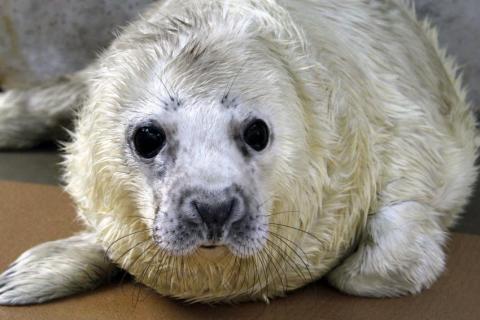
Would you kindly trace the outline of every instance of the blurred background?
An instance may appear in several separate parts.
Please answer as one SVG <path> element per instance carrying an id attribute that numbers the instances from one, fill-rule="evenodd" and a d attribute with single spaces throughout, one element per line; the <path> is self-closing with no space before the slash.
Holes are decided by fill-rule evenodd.
<path id="1" fill-rule="evenodd" d="M 114 31 L 126 24 L 153 0 L 49 0 L 45 1 L 31 0 L 0 0 L 0 85 L 3 90 L 34 85 L 83 68 L 91 62 L 102 49 L 108 45 L 114 36 Z M 480 107 L 480 18 L 480 0 L 415 0 L 418 16 L 430 18 L 438 28 L 440 43 L 452 55 L 456 57 L 463 70 L 465 83 L 469 89 L 469 98 L 475 107 Z M 60 168 L 58 164 L 61 158 L 55 145 L 43 145 L 33 150 L 0 152 L 0 180 L 8 180 L 46 184 L 59 184 Z M 480 192 L 478 188 L 456 230 L 461 232 L 480 234 Z"/>

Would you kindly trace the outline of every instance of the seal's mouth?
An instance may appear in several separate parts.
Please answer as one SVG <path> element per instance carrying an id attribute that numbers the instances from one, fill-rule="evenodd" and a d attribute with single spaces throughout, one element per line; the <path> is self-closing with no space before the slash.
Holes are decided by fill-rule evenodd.
<path id="1" fill-rule="evenodd" d="M 204 245 L 200 246 L 201 249 L 205 249 L 210 250 L 215 249 L 219 247 L 219 245 Z"/>

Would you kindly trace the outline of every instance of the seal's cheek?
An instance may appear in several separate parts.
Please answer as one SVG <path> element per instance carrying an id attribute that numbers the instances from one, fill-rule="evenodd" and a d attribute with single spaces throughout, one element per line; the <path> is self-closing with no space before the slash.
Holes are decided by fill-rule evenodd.
<path id="1" fill-rule="evenodd" d="M 227 239 L 229 248 L 235 255 L 242 256 L 247 256 L 254 255 L 264 247 L 267 241 L 268 231 L 267 216 L 257 212 L 255 213 L 250 213 L 240 220 L 232 224 L 232 225 L 229 231 L 229 235 Z"/>

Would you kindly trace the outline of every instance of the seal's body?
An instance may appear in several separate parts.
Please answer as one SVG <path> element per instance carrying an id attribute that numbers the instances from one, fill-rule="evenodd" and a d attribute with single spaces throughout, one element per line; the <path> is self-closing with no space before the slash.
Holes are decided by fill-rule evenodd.
<path id="1" fill-rule="evenodd" d="M 452 63 L 438 48 L 434 31 L 419 21 L 402 1 L 259 1 L 169 1 L 152 6 L 141 19 L 129 26 L 91 68 L 47 89 L 59 93 L 54 101 L 60 101 L 66 86 L 85 102 L 62 104 L 62 111 L 80 108 L 76 129 L 66 149 L 66 185 L 88 229 L 84 235 L 40 246 L 25 254 L 1 277 L 0 302 L 9 304 L 40 302 L 98 284 L 113 263 L 160 293 L 194 301 L 217 301 L 263 299 L 281 295 L 326 274 L 333 285 L 348 293 L 369 296 L 394 296 L 417 292 L 431 285 L 444 268 L 446 233 L 468 200 L 476 174 L 475 122 Z M 35 91 L 7 93 L 3 101 L 17 101 L 27 94 L 44 97 L 46 88 Z M 42 286 L 46 273 L 54 277 L 56 272 L 69 281 L 59 281 L 55 288 Z M 61 271 L 48 268 L 45 259 L 67 261 Z M 103 262 L 103 252 L 111 259 Z"/>

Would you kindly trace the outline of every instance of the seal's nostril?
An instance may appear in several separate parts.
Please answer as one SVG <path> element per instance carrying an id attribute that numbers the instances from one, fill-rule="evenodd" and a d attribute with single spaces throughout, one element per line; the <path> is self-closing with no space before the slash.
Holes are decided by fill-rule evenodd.
<path id="1" fill-rule="evenodd" d="M 217 228 L 221 227 L 228 221 L 231 216 L 236 204 L 236 199 L 229 199 L 225 201 L 209 201 L 201 202 L 197 200 L 193 200 L 191 203 L 192 206 L 199 215 L 204 223 L 210 228 Z"/>

